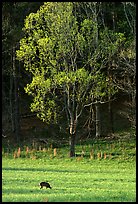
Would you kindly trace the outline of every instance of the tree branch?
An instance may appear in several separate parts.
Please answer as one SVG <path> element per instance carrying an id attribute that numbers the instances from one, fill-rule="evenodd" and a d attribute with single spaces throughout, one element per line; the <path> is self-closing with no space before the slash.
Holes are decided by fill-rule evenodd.
<path id="1" fill-rule="evenodd" d="M 84 105 L 84 107 L 87 107 L 94 104 L 99 104 L 97 103 L 103 104 L 116 100 L 116 98 L 113 98 L 115 99 L 104 101 L 100 101 L 92 102 L 88 104 Z"/>

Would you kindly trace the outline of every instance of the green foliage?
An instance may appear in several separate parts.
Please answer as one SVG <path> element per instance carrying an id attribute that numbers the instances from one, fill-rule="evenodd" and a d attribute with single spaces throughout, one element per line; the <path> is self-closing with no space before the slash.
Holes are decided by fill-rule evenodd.
<path id="1" fill-rule="evenodd" d="M 95 19 L 95 14 L 91 14 L 91 18 L 82 19 L 82 22 L 78 22 L 77 17 L 74 13 L 73 2 L 47 2 L 35 13 L 31 13 L 25 20 L 24 29 L 25 37 L 20 42 L 20 50 L 17 50 L 17 59 L 24 62 L 25 69 L 33 74 L 32 81 L 25 89 L 26 93 L 33 96 L 33 102 L 31 105 L 31 111 L 39 113 L 37 115 L 44 121 L 49 122 L 53 120 L 57 121 L 59 110 L 63 108 L 74 111 L 74 108 L 80 106 L 82 109 L 84 105 L 92 100 L 105 100 L 108 94 L 113 95 L 116 93 L 115 85 L 110 80 L 110 86 L 107 77 L 100 72 L 100 68 L 104 65 L 111 59 L 110 57 L 118 51 L 119 47 L 124 40 L 124 34 L 112 32 L 109 29 L 101 30 L 98 38 L 98 23 Z M 61 101 L 61 97 L 59 95 L 63 96 L 64 106 L 59 108 L 59 101 Z"/>
<path id="2" fill-rule="evenodd" d="M 123 44 L 125 42 L 126 38 L 125 38 L 123 33 L 117 33 L 113 31 L 106 28 L 104 31 L 100 32 L 100 40 L 101 38 L 100 48 L 102 51 L 101 55 L 102 59 L 103 57 L 107 59 L 108 59 L 117 53 L 120 48 Z"/>

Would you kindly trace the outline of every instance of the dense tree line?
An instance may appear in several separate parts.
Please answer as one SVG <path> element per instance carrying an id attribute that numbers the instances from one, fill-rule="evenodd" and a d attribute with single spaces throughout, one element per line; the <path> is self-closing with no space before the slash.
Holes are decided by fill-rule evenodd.
<path id="1" fill-rule="evenodd" d="M 7 135 L 11 132 L 15 132 L 15 138 L 19 143 L 20 135 L 20 111 L 21 97 L 22 91 L 24 86 L 25 80 L 21 80 L 25 75 L 26 74 L 22 69 L 19 62 L 16 59 L 16 51 L 19 47 L 19 41 L 23 35 L 22 27 L 23 27 L 25 17 L 31 12 L 35 12 L 39 8 L 42 3 L 40 2 L 33 3 L 25 2 L 3 2 L 2 5 L 2 127 L 3 135 Z"/>
<path id="2" fill-rule="evenodd" d="M 135 9 L 135 4 L 132 2 L 53 2 L 46 2 L 40 6 L 40 3 L 3 3 L 2 12 L 3 10 L 3 23 L 2 27 L 3 31 L 3 66 L 2 70 L 3 84 L 3 127 L 7 123 L 16 134 L 16 139 L 19 139 L 19 118 L 20 114 L 19 109 L 19 105 L 22 98 L 21 96 L 20 87 L 24 87 L 27 94 L 32 96 L 31 111 L 36 113 L 38 117 L 47 123 L 59 123 L 61 116 L 67 119 L 67 125 L 69 129 L 70 137 L 70 156 L 75 156 L 75 147 L 77 128 L 80 118 L 85 117 L 85 112 L 89 110 L 89 115 L 95 110 L 95 115 L 91 114 L 95 119 L 95 133 L 97 137 L 101 136 L 101 108 L 103 104 L 108 103 L 108 112 L 110 119 L 110 131 L 113 132 L 112 101 L 117 98 L 119 93 L 125 93 L 130 97 L 132 112 L 128 117 L 135 123 L 135 99 L 136 95 L 135 76 L 135 72 L 136 68 L 135 63 L 135 38 L 136 34 L 135 25 L 136 18 Z M 17 15 L 17 10 L 23 15 Z M 30 4 L 35 6 L 30 8 Z M 27 77 L 26 81 L 23 76 Z"/>

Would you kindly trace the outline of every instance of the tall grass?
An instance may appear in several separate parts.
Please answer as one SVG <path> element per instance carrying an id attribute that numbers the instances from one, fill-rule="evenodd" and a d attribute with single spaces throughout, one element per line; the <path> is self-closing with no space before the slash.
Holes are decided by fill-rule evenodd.
<path id="1" fill-rule="evenodd" d="M 120 140 L 107 141 L 103 140 L 97 140 L 95 141 L 91 140 L 86 142 L 88 143 L 82 143 L 76 145 L 76 155 L 78 160 L 81 160 L 82 158 L 95 159 L 105 159 L 103 160 L 110 159 L 135 159 L 136 151 L 135 139 L 133 138 L 134 139 L 122 141 Z M 3 148 L 2 155 L 3 157 L 14 158 L 14 159 L 21 158 L 30 158 L 32 159 L 45 158 L 49 159 L 54 158 L 68 158 L 69 154 L 69 147 L 67 146 L 62 147 L 58 148 L 54 148 L 51 144 L 49 147 L 43 147 L 39 145 L 37 148 L 33 146 L 26 146 L 18 147 L 14 149 L 13 148 L 9 149 Z"/>

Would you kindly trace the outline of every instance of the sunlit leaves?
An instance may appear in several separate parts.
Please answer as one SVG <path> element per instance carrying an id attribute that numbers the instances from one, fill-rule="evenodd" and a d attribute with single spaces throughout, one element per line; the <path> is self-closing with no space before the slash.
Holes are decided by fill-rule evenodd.
<path id="1" fill-rule="evenodd" d="M 73 2 L 45 2 L 43 6 L 41 6 L 37 13 L 31 14 L 26 18 L 24 27 L 25 37 L 20 42 L 20 50 L 17 51 L 17 58 L 24 62 L 25 69 L 32 73 L 32 82 L 26 86 L 25 91 L 34 97 L 33 103 L 31 105 L 31 110 L 38 112 L 38 116 L 44 121 L 57 120 L 57 112 L 59 101 L 57 102 L 58 94 L 64 95 L 65 107 L 68 103 L 69 109 L 72 103 L 72 110 L 74 111 L 74 104 L 78 103 L 83 107 L 87 101 L 91 101 L 91 98 L 101 100 L 109 94 L 114 95 L 114 85 L 107 80 L 105 75 L 101 74 L 100 70 L 102 62 L 104 61 L 108 62 L 108 58 L 115 53 L 124 39 L 124 36 L 120 33 L 113 33 L 107 29 L 98 31 L 98 26 L 94 16 L 92 14 L 91 18 L 86 18 L 81 21 L 83 22 L 78 22 L 77 17 L 73 10 Z"/>
<path id="2" fill-rule="evenodd" d="M 108 58 L 118 52 L 118 50 L 123 43 L 125 42 L 125 38 L 123 33 L 115 33 L 115 32 L 110 30 L 106 28 L 104 31 L 100 32 L 100 42 L 99 46 L 101 51 L 100 54 L 101 52 L 101 57 Z"/>

